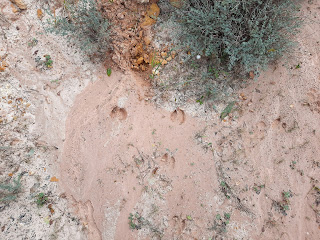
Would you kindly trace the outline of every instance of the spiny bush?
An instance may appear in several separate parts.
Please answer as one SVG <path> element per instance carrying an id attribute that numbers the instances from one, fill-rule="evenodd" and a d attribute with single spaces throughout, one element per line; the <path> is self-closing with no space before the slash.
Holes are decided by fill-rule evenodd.
<path id="1" fill-rule="evenodd" d="M 298 4 L 292 0 L 186 0 L 185 5 L 182 9 L 177 10 L 178 21 L 182 28 L 181 35 L 181 39 L 183 39 L 183 46 L 191 50 L 194 54 L 198 54 L 213 57 L 228 68 L 228 70 L 235 71 L 240 69 L 245 72 L 253 71 L 258 72 L 265 67 L 272 61 L 278 58 L 288 51 L 293 44 L 292 38 L 298 31 L 301 24 L 301 20 L 298 16 Z"/>
<path id="2" fill-rule="evenodd" d="M 94 0 L 80 0 L 76 3 L 72 0 L 64 0 L 63 8 L 59 16 L 54 15 L 49 12 L 50 16 L 47 23 L 46 28 L 47 32 L 53 33 L 59 35 L 66 36 L 69 42 L 76 42 L 80 48 L 88 54 L 100 53 L 104 53 L 108 47 L 109 33 L 109 28 L 110 24 L 102 15 L 99 11 L 97 7 L 97 2 Z"/>

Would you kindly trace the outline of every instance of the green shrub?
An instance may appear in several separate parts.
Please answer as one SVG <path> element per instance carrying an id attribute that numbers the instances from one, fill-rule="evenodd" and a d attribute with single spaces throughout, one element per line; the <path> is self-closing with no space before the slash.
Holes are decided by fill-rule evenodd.
<path id="1" fill-rule="evenodd" d="M 301 21 L 297 14 L 298 10 L 298 4 L 292 0 L 188 0 L 183 8 L 177 10 L 178 21 L 181 26 L 181 39 L 183 39 L 183 46 L 190 50 L 194 54 L 198 54 L 213 58 L 223 65 L 227 66 L 228 70 L 237 71 L 240 69 L 245 72 L 253 71 L 258 72 L 265 67 L 272 61 L 278 58 L 288 51 L 293 44 L 292 38 L 298 31 Z"/>
<path id="2" fill-rule="evenodd" d="M 104 53 L 108 46 L 109 34 L 109 28 L 110 24 L 102 15 L 99 11 L 97 7 L 97 2 L 94 0 L 80 0 L 76 3 L 72 3 L 75 1 L 69 0 L 65 0 L 62 11 L 58 16 L 53 15 L 49 12 L 50 17 L 48 20 L 46 27 L 47 32 L 53 33 L 59 35 L 66 36 L 69 42 L 76 42 L 80 48 L 88 54 L 100 53 Z"/>

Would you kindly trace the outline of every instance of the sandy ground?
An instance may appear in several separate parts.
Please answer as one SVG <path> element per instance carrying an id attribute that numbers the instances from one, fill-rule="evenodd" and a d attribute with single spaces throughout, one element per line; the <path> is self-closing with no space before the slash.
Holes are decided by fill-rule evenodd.
<path id="1" fill-rule="evenodd" d="M 271 67 L 256 80 L 236 94 L 241 95 L 232 114 L 223 121 L 218 117 L 227 103 L 218 105 L 218 112 L 208 110 L 205 105 L 194 102 L 167 101 L 164 108 L 160 106 L 156 96 L 151 96 L 145 81 L 131 71 L 121 72 L 114 71 L 108 78 L 103 67 L 86 60 L 62 39 L 51 35 L 39 34 L 42 30 L 41 24 L 36 15 L 36 9 L 43 7 L 39 2 L 29 0 L 26 12 L 14 14 L 8 1 L 1 3 L 2 14 L 8 21 L 7 25 L 1 25 L 8 41 L 1 40 L 1 56 L 8 53 L 5 59 L 9 65 L 1 76 L 1 117 L 7 117 L 1 128 L 1 182 L 10 182 L 20 174 L 25 172 L 21 180 L 23 189 L 15 200 L 1 205 L 0 239 L 209 239 L 318 239 L 320 235 L 320 156 L 320 56 L 320 6 L 318 1 L 305 1 L 302 14 L 307 17 L 306 24 L 297 39 L 299 44 L 292 57 Z M 54 62 L 52 69 L 47 69 L 35 63 L 35 57 L 50 54 Z M 42 207 L 38 207 L 34 200 L 39 192 L 47 193 L 50 200 Z M 23 103 L 18 110 L 10 105 L 9 98 Z M 170 75 L 169 67 L 163 67 L 160 76 L 164 78 Z M 28 44 L 34 37 L 39 41 L 34 47 Z M 51 180 L 54 175 L 59 182 Z"/>

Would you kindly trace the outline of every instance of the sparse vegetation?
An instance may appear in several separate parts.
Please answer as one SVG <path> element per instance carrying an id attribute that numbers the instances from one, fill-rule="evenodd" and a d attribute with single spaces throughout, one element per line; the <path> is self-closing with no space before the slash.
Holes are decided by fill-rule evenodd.
<path id="1" fill-rule="evenodd" d="M 217 214 L 214 220 L 213 226 L 210 229 L 215 231 L 217 235 L 223 234 L 223 233 L 227 232 L 227 225 L 228 225 L 230 221 L 231 215 L 230 213 L 225 212 L 223 216 L 222 216 L 219 214 Z M 215 239 L 214 237 L 213 239 Z"/>
<path id="2" fill-rule="evenodd" d="M 2 192 L 0 192 L 0 202 L 2 202 L 11 201 L 16 199 L 21 190 L 22 185 L 21 182 L 21 178 L 23 174 L 22 172 L 17 178 L 18 179 L 13 179 L 13 183 L 1 184 L 0 185 L 0 189 L 4 191 Z"/>
<path id="3" fill-rule="evenodd" d="M 282 194 L 282 200 L 280 201 L 273 201 L 273 206 L 280 212 L 284 215 L 286 216 L 287 215 L 287 211 L 290 210 L 290 200 L 289 200 L 293 195 L 291 191 L 290 190 L 288 191 L 283 191 Z"/>
<path id="4" fill-rule="evenodd" d="M 157 228 L 152 225 L 148 220 L 143 217 L 138 213 L 133 214 L 131 213 L 130 213 L 128 218 L 129 220 L 129 225 L 130 229 L 135 230 L 139 230 L 143 228 L 147 228 L 152 232 L 159 237 L 161 237 L 163 234 L 163 232 Z"/>
<path id="5" fill-rule="evenodd" d="M 94 0 L 80 0 L 76 2 L 69 0 L 64 0 L 63 9 L 61 13 L 52 15 L 49 11 L 50 16 L 51 16 L 47 23 L 46 28 L 47 32 L 65 36 L 70 43 L 76 42 L 79 47 L 86 53 L 90 55 L 101 53 L 105 53 L 105 51 L 108 47 L 109 33 L 109 22 L 102 16 L 97 7 L 97 2 Z"/>

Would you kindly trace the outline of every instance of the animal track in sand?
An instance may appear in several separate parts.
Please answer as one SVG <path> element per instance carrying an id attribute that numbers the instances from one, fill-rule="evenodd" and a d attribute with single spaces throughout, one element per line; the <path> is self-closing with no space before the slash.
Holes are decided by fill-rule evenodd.
<path id="1" fill-rule="evenodd" d="M 256 133 L 257 138 L 261 139 L 264 138 L 267 125 L 266 126 L 265 122 L 261 121 L 257 123 L 256 127 L 256 131 L 257 135 Z"/>
<path id="2" fill-rule="evenodd" d="M 311 89 L 309 93 L 307 94 L 308 96 L 308 103 L 311 111 L 315 111 L 319 113 L 320 113 L 320 95 L 315 89 Z"/>
<path id="3" fill-rule="evenodd" d="M 285 132 L 287 128 L 287 123 L 283 121 L 284 120 L 280 118 L 282 117 L 279 117 L 273 121 L 271 125 L 271 128 L 275 130 L 277 130 L 281 132 Z"/>
<path id="4" fill-rule="evenodd" d="M 180 125 L 184 123 L 185 121 L 185 115 L 184 111 L 179 108 L 176 109 L 176 110 L 171 113 L 171 120 L 174 122 L 178 122 Z"/>
<path id="5" fill-rule="evenodd" d="M 166 164 L 170 164 L 172 167 L 173 169 L 175 165 L 175 158 L 173 156 L 169 156 L 169 155 L 170 154 L 166 153 L 162 156 L 161 161 L 164 162 Z"/>
<path id="6" fill-rule="evenodd" d="M 126 119 L 127 117 L 127 112 L 124 108 L 120 108 L 117 106 L 113 108 L 110 114 L 111 118 L 116 118 L 120 120 L 121 121 Z"/>

